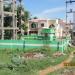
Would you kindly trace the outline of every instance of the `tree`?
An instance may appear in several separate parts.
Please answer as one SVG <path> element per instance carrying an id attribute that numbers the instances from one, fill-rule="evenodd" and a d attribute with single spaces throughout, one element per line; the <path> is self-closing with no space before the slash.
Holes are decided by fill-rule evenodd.
<path id="1" fill-rule="evenodd" d="M 30 15 L 29 11 L 25 10 L 24 9 L 22 5 L 21 5 L 21 1 L 23 0 L 18 0 L 20 3 L 20 5 L 17 6 L 17 22 L 18 20 L 17 25 L 19 28 L 19 34 L 22 34 L 20 35 L 24 34 L 22 30 L 23 28 L 24 32 L 26 32 L 28 28 L 27 23 L 28 25 L 28 21 L 30 17 Z"/>
<path id="2" fill-rule="evenodd" d="M 21 3 L 23 1 L 21 0 L 17 0 Z"/>
<path id="3" fill-rule="evenodd" d="M 25 11 L 24 14 L 25 19 L 25 23 L 28 23 L 29 17 L 30 19 L 30 15 L 29 11 Z"/>
<path id="4" fill-rule="evenodd" d="M 17 25 L 20 29 L 21 28 L 26 31 L 28 27 L 27 26 L 29 18 L 30 18 L 29 11 L 23 9 L 25 8 L 22 7 L 20 8 L 22 8 L 21 11 L 21 12 L 25 12 L 24 13 L 23 15 L 18 14 L 20 13 L 19 6 L 17 8 L 17 18 L 18 22 Z M 23 23 L 19 21 L 23 21 L 25 23 L 21 24 Z"/>
<path id="5" fill-rule="evenodd" d="M 39 18 L 35 16 L 34 18 L 33 16 L 33 19 L 37 19 Z"/>
<path id="6" fill-rule="evenodd" d="M 22 19 L 24 22 L 23 26 L 22 24 L 22 29 L 25 31 L 27 31 L 28 28 L 27 23 L 28 25 L 28 21 L 30 17 L 29 13 L 26 9 L 26 11 L 24 11 L 24 16 L 23 14 Z"/>
<path id="7" fill-rule="evenodd" d="M 18 5 L 17 10 L 17 21 L 18 19 L 17 25 L 19 28 L 19 33 L 21 36 L 25 34 L 23 33 L 26 32 L 27 34 L 28 25 L 28 21 L 30 17 L 30 15 L 29 11 L 25 10 L 22 5 L 22 3 L 21 5 L 22 0 L 18 0 L 20 4 Z"/>

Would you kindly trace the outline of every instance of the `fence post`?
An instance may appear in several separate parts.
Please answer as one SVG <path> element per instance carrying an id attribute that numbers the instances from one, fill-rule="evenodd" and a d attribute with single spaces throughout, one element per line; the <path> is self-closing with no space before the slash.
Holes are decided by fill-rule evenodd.
<path id="1" fill-rule="evenodd" d="M 63 40 L 62 43 L 62 52 L 63 54 L 64 47 Z"/>
<path id="2" fill-rule="evenodd" d="M 57 47 L 57 51 L 59 51 L 59 42 L 58 40 Z"/>
<path id="3" fill-rule="evenodd" d="M 25 48 L 25 41 L 24 39 L 23 46 L 23 52 Z"/>

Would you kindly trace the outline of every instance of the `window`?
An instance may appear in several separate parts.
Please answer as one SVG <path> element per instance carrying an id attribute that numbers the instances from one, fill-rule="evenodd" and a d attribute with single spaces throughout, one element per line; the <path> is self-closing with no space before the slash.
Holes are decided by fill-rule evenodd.
<path id="1" fill-rule="evenodd" d="M 48 27 L 51 28 L 55 27 L 54 24 L 52 24 Z"/>
<path id="2" fill-rule="evenodd" d="M 75 36 L 75 32 L 73 32 L 73 36 Z"/>
<path id="3" fill-rule="evenodd" d="M 31 28 L 36 28 L 37 26 L 37 24 L 33 22 L 31 25 Z"/>
<path id="4" fill-rule="evenodd" d="M 44 27 L 44 23 L 43 24 L 42 22 L 41 27 Z"/>

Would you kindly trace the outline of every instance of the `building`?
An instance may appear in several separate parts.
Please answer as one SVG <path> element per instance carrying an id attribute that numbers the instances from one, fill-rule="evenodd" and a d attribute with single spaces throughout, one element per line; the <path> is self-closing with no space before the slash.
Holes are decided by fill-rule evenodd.
<path id="1" fill-rule="evenodd" d="M 29 19 L 28 30 L 28 34 L 39 34 L 41 29 L 41 28 L 46 27 L 48 27 L 47 24 L 48 26 L 47 21 L 48 20 L 42 19 L 31 19 L 30 21 Z"/>
<path id="2" fill-rule="evenodd" d="M 49 28 L 53 25 L 54 25 L 56 32 L 56 34 L 54 34 L 58 37 L 56 38 L 63 37 L 66 31 L 63 30 L 65 30 L 65 26 L 66 24 L 63 20 L 59 19 L 52 20 L 48 19 L 31 19 L 30 21 L 29 19 L 28 30 L 28 34 L 38 34 L 39 35 L 41 30 L 43 29 L 41 28 Z"/>
<path id="3" fill-rule="evenodd" d="M 6 39 L 17 39 L 17 28 L 18 30 L 17 25 L 17 20 L 16 7 L 16 0 L 0 0 L 0 39 L 3 39 L 1 40 Z"/>
<path id="4" fill-rule="evenodd" d="M 56 21 L 55 27 L 56 31 L 56 37 L 58 38 L 62 38 L 66 36 L 66 22 L 62 21 L 64 20 L 59 19 L 57 20 Z"/>

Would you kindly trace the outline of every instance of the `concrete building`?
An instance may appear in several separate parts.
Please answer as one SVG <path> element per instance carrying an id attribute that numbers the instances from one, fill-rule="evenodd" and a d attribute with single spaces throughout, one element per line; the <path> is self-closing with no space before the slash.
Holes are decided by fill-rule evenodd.
<path id="1" fill-rule="evenodd" d="M 64 36 L 65 36 L 65 31 L 66 33 L 65 28 L 66 23 L 62 20 L 60 19 L 49 20 L 51 19 L 31 19 L 33 20 L 29 20 L 28 29 L 28 34 L 36 34 L 40 35 L 40 30 L 41 32 L 42 28 L 48 28 L 52 26 L 50 25 L 54 25 L 56 33 L 55 36 L 56 34 L 57 38 L 60 38 Z"/>
<path id="2" fill-rule="evenodd" d="M 31 19 L 33 20 L 29 20 L 28 29 L 28 34 L 39 34 L 41 29 L 44 27 L 47 27 L 48 28 L 47 24 L 48 26 L 47 22 L 48 23 L 46 19 Z"/>
<path id="3" fill-rule="evenodd" d="M 0 0 L 0 39 L 3 39 L 1 40 L 6 39 L 17 39 L 17 29 L 18 31 L 17 24 L 17 20 L 16 7 L 16 0 Z"/>

